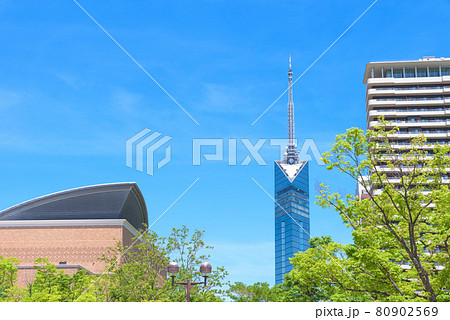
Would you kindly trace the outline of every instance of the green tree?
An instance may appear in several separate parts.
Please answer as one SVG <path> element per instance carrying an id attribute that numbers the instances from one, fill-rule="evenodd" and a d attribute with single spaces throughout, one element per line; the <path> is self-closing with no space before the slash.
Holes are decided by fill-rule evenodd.
<path id="1" fill-rule="evenodd" d="M 188 279 L 199 282 L 204 280 L 199 271 L 199 267 L 202 262 L 210 260 L 210 255 L 204 252 L 207 250 L 212 250 L 213 247 L 205 244 L 204 239 L 204 235 L 205 231 L 195 230 L 191 235 L 189 228 L 183 225 L 180 229 L 173 228 L 171 235 L 168 238 L 168 244 L 167 249 L 173 261 L 178 263 L 180 267 L 180 272 L 175 280 L 178 281 L 184 281 Z M 212 272 L 208 277 L 206 286 L 200 285 L 196 285 L 191 292 L 191 301 L 195 302 L 206 301 L 222 301 L 222 295 L 226 294 L 222 288 L 228 284 L 225 280 L 228 273 L 223 266 L 214 266 Z M 172 301 L 185 301 L 185 291 L 183 287 L 177 287 L 170 291 L 169 299 Z"/>
<path id="2" fill-rule="evenodd" d="M 93 276 L 87 276 L 85 270 L 78 271 L 71 275 L 65 273 L 61 270 L 58 271 L 56 265 L 50 264 L 47 259 L 40 258 L 35 260 L 35 264 L 34 268 L 38 270 L 33 283 L 28 283 L 26 291 L 22 292 L 22 301 L 51 302 L 98 301 L 95 292 L 95 286 L 93 286 L 95 280 Z"/>
<path id="3" fill-rule="evenodd" d="M 302 302 L 321 301 L 325 300 L 324 296 L 318 288 L 314 287 L 309 287 L 305 284 L 287 274 L 283 283 L 272 287 L 267 283 L 258 282 L 253 284 L 248 285 L 241 282 L 237 282 L 230 285 L 227 294 L 232 301 L 239 302 Z"/>
<path id="4" fill-rule="evenodd" d="M 334 248 L 331 248 L 331 237 L 327 236 L 319 237 L 312 237 L 309 241 L 310 248 L 305 255 L 298 256 L 296 255 L 291 261 L 295 268 L 289 273 L 285 275 L 284 282 L 279 286 L 282 286 L 284 295 L 283 301 L 296 301 L 307 302 L 328 301 L 333 291 L 333 287 L 328 285 L 323 279 L 317 276 L 317 272 L 324 272 L 322 263 L 318 263 L 319 259 L 318 255 L 311 253 L 323 253 L 320 248 L 327 247 L 328 252 L 332 252 Z M 306 259 L 303 261 L 301 260 L 301 256 Z"/>
<path id="5" fill-rule="evenodd" d="M 364 200 L 348 194 L 344 199 L 337 193 L 332 193 L 322 183 L 317 203 L 323 207 L 335 209 L 352 232 L 354 243 L 350 245 L 343 245 L 333 242 L 321 244 L 295 256 L 291 261 L 295 267 L 290 276 L 318 287 L 329 296 L 331 300 L 346 301 L 376 300 L 383 301 L 449 301 L 449 263 L 450 259 L 448 247 L 450 236 L 450 191 L 442 178 L 450 167 L 449 146 L 428 146 L 423 135 L 411 140 L 412 148 L 393 148 L 388 139 L 398 133 L 398 128 L 390 128 L 388 123 L 380 119 L 380 126 L 366 132 L 357 128 L 348 129 L 345 134 L 338 135 L 332 149 L 322 156 L 329 170 L 337 169 L 364 187 L 368 197 Z"/>
<path id="6" fill-rule="evenodd" d="M 5 258 L 0 255 L 0 301 L 7 299 L 8 294 L 7 291 L 14 286 L 15 282 L 17 279 L 17 272 L 18 270 L 17 265 L 21 262 L 16 258 Z"/>
<path id="7" fill-rule="evenodd" d="M 312 248 L 317 248 L 328 244 L 332 242 L 332 240 L 330 236 L 323 236 L 319 237 L 313 237 L 309 239 L 309 247 Z"/>
<path id="8" fill-rule="evenodd" d="M 213 248 L 203 243 L 204 231 L 194 231 L 191 235 L 188 227 L 184 226 L 180 229 L 174 229 L 168 238 L 160 237 L 153 231 L 146 231 L 139 234 L 138 238 L 133 239 L 133 246 L 124 246 L 118 242 L 102 259 L 107 265 L 106 270 L 109 275 L 105 276 L 104 283 L 104 293 L 106 301 L 185 301 L 185 287 L 171 285 L 171 281 L 164 277 L 170 258 L 179 264 L 180 271 L 175 280 L 182 281 L 189 279 L 193 281 L 203 281 L 198 269 L 201 262 L 209 259 L 209 255 L 204 253 L 205 250 Z M 223 293 L 221 287 L 225 285 L 224 279 L 227 274 L 223 267 L 214 267 L 212 273 L 208 279 L 207 286 L 197 285 L 191 290 L 191 301 L 221 301 L 220 295 Z"/>
<path id="9" fill-rule="evenodd" d="M 255 284 L 247 285 L 241 282 L 237 282 L 229 286 L 227 293 L 229 297 L 232 301 L 241 302 L 268 302 L 283 301 L 283 297 L 281 288 L 276 286 L 272 287 L 267 283 L 256 282 Z"/>
<path id="10" fill-rule="evenodd" d="M 107 265 L 104 277 L 104 287 L 105 297 L 107 301 L 156 301 L 161 300 L 169 289 L 163 278 L 164 271 L 169 261 L 166 241 L 163 237 L 159 237 L 154 231 L 139 232 L 139 240 L 136 238 L 132 239 L 134 246 L 123 246 L 122 242 L 117 242 L 115 248 L 108 248 L 108 253 L 104 255 L 102 259 Z"/>

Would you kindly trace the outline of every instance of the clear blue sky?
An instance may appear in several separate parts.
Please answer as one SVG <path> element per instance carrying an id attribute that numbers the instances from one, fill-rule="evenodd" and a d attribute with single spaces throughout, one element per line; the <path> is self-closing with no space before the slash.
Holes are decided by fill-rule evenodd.
<path id="1" fill-rule="evenodd" d="M 0 0 L 0 209 L 49 193 L 80 186 L 121 181 L 137 181 L 147 202 L 150 221 L 154 221 L 195 179 L 201 178 L 153 227 L 160 235 L 168 235 L 172 227 L 186 226 L 206 230 L 206 242 L 216 247 L 212 253 L 212 265 L 224 265 L 230 272 L 229 280 L 249 282 L 262 281 L 274 283 L 274 203 L 250 178 L 255 179 L 272 194 L 273 190 L 273 161 L 278 159 L 278 150 L 265 147 L 263 154 L 269 165 L 228 166 L 226 161 L 207 163 L 198 167 L 192 167 L 192 138 L 248 138 L 255 142 L 259 138 L 286 138 L 286 96 L 282 97 L 255 125 L 250 125 L 287 87 L 287 59 L 292 54 L 294 78 L 301 74 L 374 0 L 304 1 L 108 1 L 79 0 L 80 4 L 169 92 L 199 121 L 199 127 L 72 1 L 26 1 Z M 335 135 L 353 126 L 365 128 L 365 90 L 362 80 L 365 66 L 369 61 L 415 59 L 429 55 L 449 57 L 450 2 L 446 1 L 380 1 L 324 55 L 294 87 L 297 138 L 301 141 L 306 138 L 314 139 L 322 153 L 331 147 Z M 146 127 L 172 137 L 173 160 L 152 177 L 125 166 L 125 141 Z M 346 243 L 351 241 L 350 233 L 334 212 L 321 209 L 311 204 L 311 231 L 313 236 L 331 235 L 334 240 Z M 313 164 L 310 166 L 311 202 L 314 204 L 316 180 L 329 184 L 332 190 L 354 192 L 355 184 L 343 176 Z M 237 153 L 239 163 L 246 156 L 241 145 Z"/>

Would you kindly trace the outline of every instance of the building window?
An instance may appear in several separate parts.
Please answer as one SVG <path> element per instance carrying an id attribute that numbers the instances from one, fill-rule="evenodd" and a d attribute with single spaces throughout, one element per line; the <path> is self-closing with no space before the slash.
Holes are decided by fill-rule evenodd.
<path id="1" fill-rule="evenodd" d="M 385 77 L 389 78 L 392 77 L 392 73 L 390 69 L 386 70 L 386 72 Z"/>
<path id="2" fill-rule="evenodd" d="M 443 68 L 441 69 L 442 73 L 442 76 L 446 76 L 450 75 L 450 68 Z"/>
<path id="3" fill-rule="evenodd" d="M 394 78 L 403 78 L 403 70 L 401 69 L 394 69 L 394 74 L 393 72 Z"/>
<path id="4" fill-rule="evenodd" d="M 439 68 L 430 68 L 429 71 L 429 76 L 432 77 L 438 77 L 439 75 Z"/>
<path id="5" fill-rule="evenodd" d="M 59 262 L 59 265 L 65 265 L 68 263 L 64 261 L 65 262 Z"/>
<path id="6" fill-rule="evenodd" d="M 415 69 L 406 69 L 405 72 L 405 76 L 406 78 L 410 78 L 415 77 Z"/>
<path id="7" fill-rule="evenodd" d="M 427 77 L 427 69 L 425 68 L 419 68 L 421 69 L 417 69 L 417 77 Z"/>

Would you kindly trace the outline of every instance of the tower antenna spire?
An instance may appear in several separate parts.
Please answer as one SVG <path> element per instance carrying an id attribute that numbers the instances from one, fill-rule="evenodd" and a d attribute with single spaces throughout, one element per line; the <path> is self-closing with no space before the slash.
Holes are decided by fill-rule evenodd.
<path id="1" fill-rule="evenodd" d="M 294 110 L 292 82 L 292 76 L 293 74 L 291 66 L 291 55 L 289 55 L 289 68 L 288 75 L 289 83 L 288 114 L 288 142 L 287 149 L 285 155 L 285 162 L 289 164 L 297 164 L 299 161 L 299 156 L 297 151 L 297 147 L 295 143 L 295 129 L 294 114 Z"/>

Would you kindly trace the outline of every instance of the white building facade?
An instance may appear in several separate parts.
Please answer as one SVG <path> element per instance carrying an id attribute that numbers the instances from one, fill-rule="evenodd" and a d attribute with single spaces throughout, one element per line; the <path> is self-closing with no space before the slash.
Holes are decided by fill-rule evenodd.
<path id="1" fill-rule="evenodd" d="M 400 131 L 388 137 L 391 148 L 407 150 L 412 138 L 422 134 L 426 137 L 428 145 L 443 144 L 450 144 L 450 58 L 425 57 L 419 60 L 409 61 L 397 61 L 371 62 L 366 65 L 363 83 L 366 84 L 366 95 L 367 129 L 374 129 L 378 122 L 378 118 L 382 116 L 394 126 L 398 127 Z M 357 191 L 360 197 L 366 197 L 364 189 L 358 186 Z M 380 170 L 389 172 L 389 168 L 384 168 L 380 162 Z M 390 181 L 395 184 L 396 176 L 394 172 Z M 429 150 L 431 153 L 432 146 L 426 146 Z M 442 178 L 448 180 L 448 175 Z M 377 194 L 377 190 L 373 190 L 374 194 Z"/>

